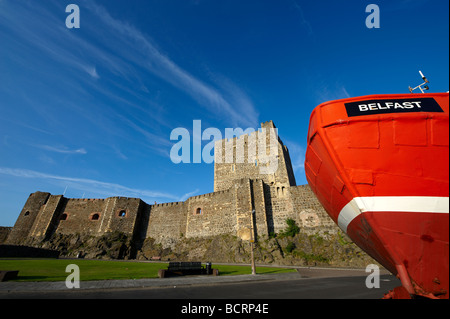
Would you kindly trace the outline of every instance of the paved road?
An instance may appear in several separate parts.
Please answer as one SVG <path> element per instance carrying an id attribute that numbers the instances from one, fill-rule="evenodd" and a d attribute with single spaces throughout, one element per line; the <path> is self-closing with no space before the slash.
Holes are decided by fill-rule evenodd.
<path id="1" fill-rule="evenodd" d="M 260 299 L 379 299 L 389 290 L 401 284 L 394 276 L 385 273 L 380 276 L 380 288 L 367 289 L 365 282 L 367 274 L 362 270 L 340 270 L 313 268 L 309 269 L 305 268 L 295 273 L 257 275 L 225 276 L 214 277 L 209 276 L 121 281 L 81 282 L 81 289 L 66 289 L 64 282 L 54 283 L 16 283 L 12 282 L 0 283 L 0 299 L 33 298 L 51 299 L 55 298 L 62 299 L 78 298 L 83 299 L 221 299 L 243 299 L 247 300 Z"/>
<path id="2" fill-rule="evenodd" d="M 384 281 L 380 289 L 369 289 L 365 287 L 365 277 L 347 277 L 325 278 L 282 280 L 254 281 L 194 286 L 185 285 L 168 288 L 117 288 L 102 290 L 51 292 L 40 293 L 37 297 L 36 293 L 22 293 L 15 296 L 21 298 L 57 298 L 106 299 L 205 299 L 213 298 L 218 299 L 381 299 L 384 293 L 400 284 L 395 277 L 385 275 L 380 277 Z M 5 297 L 0 294 L 0 298 Z"/>

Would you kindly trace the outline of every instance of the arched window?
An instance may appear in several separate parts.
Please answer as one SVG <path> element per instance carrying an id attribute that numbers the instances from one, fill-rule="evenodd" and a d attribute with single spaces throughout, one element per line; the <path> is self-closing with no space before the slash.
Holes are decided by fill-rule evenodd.
<path id="1" fill-rule="evenodd" d="M 68 215 L 65 213 L 64 213 L 60 216 L 60 220 L 67 220 Z"/>
<path id="2" fill-rule="evenodd" d="M 197 208 L 196 213 L 197 215 L 201 215 L 202 213 L 202 209 L 201 208 Z"/>
<path id="3" fill-rule="evenodd" d="M 126 211 L 125 210 L 121 210 L 118 215 L 120 217 L 126 217 Z"/>
<path id="4" fill-rule="evenodd" d="M 31 213 L 28 211 L 26 211 L 24 215 L 25 216 L 27 216 Z"/>
<path id="5" fill-rule="evenodd" d="M 90 219 L 94 221 L 99 220 L 100 215 L 97 213 L 93 213 L 95 214 L 92 214 Z"/>

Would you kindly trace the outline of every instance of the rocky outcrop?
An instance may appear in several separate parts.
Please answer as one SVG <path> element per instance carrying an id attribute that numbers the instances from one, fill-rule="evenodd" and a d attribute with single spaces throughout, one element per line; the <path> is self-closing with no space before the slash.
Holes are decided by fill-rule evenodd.
<path id="1" fill-rule="evenodd" d="M 0 244 L 3 244 L 6 240 L 12 229 L 12 227 L 4 227 L 0 226 Z"/>
<path id="2" fill-rule="evenodd" d="M 262 264 L 292 265 L 301 266 L 324 266 L 360 268 L 376 262 L 353 243 L 342 233 L 322 236 L 305 234 L 301 232 L 292 236 L 280 236 L 269 238 L 259 238 L 254 245 L 254 257 L 256 262 Z M 204 261 L 238 263 L 250 263 L 251 249 L 250 243 L 232 235 L 223 235 L 206 238 L 192 238 L 180 240 L 174 248 L 164 248 L 152 239 L 146 239 L 141 248 L 137 251 L 136 258 L 140 260 L 149 260 L 155 257 L 159 257 L 163 260 Z"/>
<path id="3" fill-rule="evenodd" d="M 119 232 L 111 232 L 101 236 L 94 236 L 75 234 L 70 234 L 66 235 L 60 234 L 54 234 L 52 237 L 45 241 L 35 241 L 29 240 L 23 244 L 25 245 L 59 251 L 61 257 L 83 258 L 102 259 L 128 259 L 132 256 L 133 242 L 127 235 Z"/>
<path id="4" fill-rule="evenodd" d="M 181 238 L 170 247 L 160 244 L 150 237 L 138 243 L 125 234 L 118 232 L 113 232 L 100 236 L 93 236 L 74 234 L 67 235 L 55 234 L 46 241 L 29 242 L 25 245 L 60 251 L 60 257 L 104 259 L 120 259 L 190 261 L 236 263 L 251 263 L 251 247 L 250 242 L 233 235 L 220 235 L 204 238 Z M 267 237 L 258 237 L 254 245 L 254 257 L 256 262 L 260 264 L 268 264 L 302 266 L 320 266 L 360 268 L 376 262 L 358 247 L 344 234 L 340 232 L 333 234 L 310 234 L 301 232 L 295 233 L 283 232 L 275 236 Z"/>

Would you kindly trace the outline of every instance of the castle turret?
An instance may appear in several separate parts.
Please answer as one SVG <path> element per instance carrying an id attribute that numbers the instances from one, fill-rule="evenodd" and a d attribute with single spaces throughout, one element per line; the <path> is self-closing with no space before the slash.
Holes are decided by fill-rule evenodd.
<path id="1" fill-rule="evenodd" d="M 31 231 L 39 214 L 43 207 L 47 202 L 50 196 L 50 193 L 43 192 L 39 192 L 32 193 L 27 200 L 12 230 L 7 239 L 6 243 L 11 244 L 19 244 L 29 237 Z"/>

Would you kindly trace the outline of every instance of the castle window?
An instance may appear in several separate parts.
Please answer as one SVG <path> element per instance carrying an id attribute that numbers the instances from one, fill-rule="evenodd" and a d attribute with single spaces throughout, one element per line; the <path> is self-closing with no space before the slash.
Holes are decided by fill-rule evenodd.
<path id="1" fill-rule="evenodd" d="M 95 213 L 90 216 L 90 220 L 97 221 L 95 220 L 99 220 L 100 215 L 97 213 Z"/>
<path id="2" fill-rule="evenodd" d="M 202 213 L 202 209 L 201 208 L 197 208 L 196 213 L 196 215 L 201 215 Z"/>
<path id="3" fill-rule="evenodd" d="M 27 216 L 31 213 L 28 211 L 26 211 L 24 215 L 25 216 Z"/>
<path id="4" fill-rule="evenodd" d="M 68 216 L 66 213 L 64 213 L 60 216 L 60 220 L 67 220 Z"/>
<path id="5" fill-rule="evenodd" d="M 126 211 L 125 210 L 121 210 L 118 215 L 120 217 L 126 217 Z"/>

